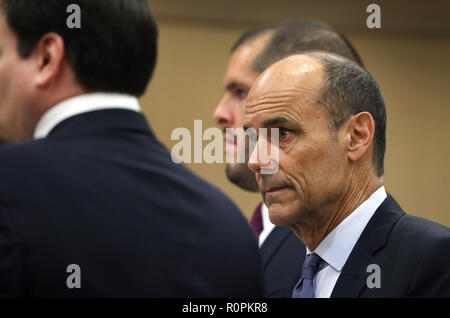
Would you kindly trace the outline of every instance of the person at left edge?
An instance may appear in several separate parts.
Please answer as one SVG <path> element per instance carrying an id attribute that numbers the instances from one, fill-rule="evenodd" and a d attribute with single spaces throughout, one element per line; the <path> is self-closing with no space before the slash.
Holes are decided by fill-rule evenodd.
<path id="1" fill-rule="evenodd" d="M 67 29 L 65 8 L 74 1 L 48 0 L 2 0 L 0 8 L 0 136 L 14 143 L 0 148 L 0 297 L 235 297 L 262 296 L 261 266 L 256 239 L 242 214 L 222 193 L 171 160 L 170 155 L 156 139 L 140 111 L 137 97 L 143 94 L 153 71 L 156 55 L 157 28 L 145 0 L 75 1 L 82 10 L 82 29 Z"/>

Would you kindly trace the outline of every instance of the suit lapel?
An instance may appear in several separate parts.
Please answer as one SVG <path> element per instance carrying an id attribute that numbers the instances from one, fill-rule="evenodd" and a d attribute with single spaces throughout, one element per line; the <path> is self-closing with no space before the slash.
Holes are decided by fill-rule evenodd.
<path id="1" fill-rule="evenodd" d="M 359 296 L 361 292 L 365 287 L 366 279 L 366 270 L 368 265 L 375 263 L 372 256 L 364 247 L 359 244 L 356 244 L 345 266 L 344 266 L 331 295 L 332 298 L 355 298 Z"/>
<path id="2" fill-rule="evenodd" d="M 367 277 L 371 274 L 366 272 L 369 264 L 378 264 L 374 255 L 386 245 L 388 238 L 393 227 L 400 217 L 405 214 L 392 197 L 389 195 L 376 211 L 364 230 L 354 247 L 334 287 L 331 297 L 336 298 L 350 298 L 359 297 L 364 289 L 367 288 L 366 283 Z"/>
<path id="3" fill-rule="evenodd" d="M 289 228 L 281 226 L 276 226 L 265 240 L 260 249 L 263 265 L 264 269 L 266 267 L 278 249 L 281 244 L 287 239 L 290 234 L 294 235 Z"/>

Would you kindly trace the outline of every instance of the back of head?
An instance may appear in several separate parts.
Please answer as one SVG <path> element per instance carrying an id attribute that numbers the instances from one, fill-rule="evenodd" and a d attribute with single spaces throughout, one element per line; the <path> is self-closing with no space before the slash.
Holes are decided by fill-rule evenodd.
<path id="1" fill-rule="evenodd" d="M 272 31 L 273 35 L 267 45 L 253 62 L 252 66 L 254 71 L 260 73 L 276 62 L 290 55 L 317 50 L 333 53 L 347 58 L 362 66 L 363 62 L 350 42 L 342 35 L 327 24 L 319 21 L 298 19 L 300 20 L 291 20 L 265 25 L 247 32 L 242 35 L 232 48 L 232 52 L 248 41 L 254 39 L 263 34 Z"/>
<path id="2" fill-rule="evenodd" d="M 152 75 L 155 66 L 157 51 L 157 27 L 150 11 L 146 0 L 99 0 L 0 0 L 0 5 L 10 27 L 18 38 L 18 52 L 23 57 L 28 57 L 42 36 L 47 33 L 52 32 L 59 34 L 64 40 L 66 56 L 76 75 L 78 81 L 84 89 L 91 92 L 98 91 L 122 93 L 138 96 L 143 94 Z M 68 9 L 71 4 L 77 4 L 81 10 L 81 28 L 69 28 L 67 22 L 69 16 Z"/>

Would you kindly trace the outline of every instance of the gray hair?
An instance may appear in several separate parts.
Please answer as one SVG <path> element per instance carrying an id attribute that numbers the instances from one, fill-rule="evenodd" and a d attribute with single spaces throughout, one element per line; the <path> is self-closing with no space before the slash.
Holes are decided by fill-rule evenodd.
<path id="1" fill-rule="evenodd" d="M 323 85 L 317 97 L 317 103 L 323 105 L 327 110 L 334 132 L 352 115 L 362 112 L 367 112 L 371 114 L 375 123 L 375 132 L 373 146 L 374 153 L 373 160 L 378 176 L 384 175 L 384 158 L 386 147 L 386 112 L 384 100 L 378 85 L 370 73 L 355 63 L 345 58 L 332 54 L 320 52 L 311 52 L 304 55 L 318 62 L 324 67 L 324 73 Z"/>

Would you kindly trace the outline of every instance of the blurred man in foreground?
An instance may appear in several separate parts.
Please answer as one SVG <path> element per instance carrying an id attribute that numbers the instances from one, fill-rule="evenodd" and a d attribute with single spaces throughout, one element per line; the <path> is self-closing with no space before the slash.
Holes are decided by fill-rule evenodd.
<path id="1" fill-rule="evenodd" d="M 145 0 L 64 1 L 60 0 L 1 0 L 0 5 L 0 136 L 17 144 L 5 146 L 0 149 L 0 296 L 49 297 L 235 297 L 262 296 L 261 266 L 256 241 L 245 219 L 237 208 L 220 192 L 179 165 L 172 162 L 169 153 L 156 139 L 140 110 L 138 99 L 144 92 L 154 70 L 157 48 L 157 28 Z M 66 24 L 66 8 L 73 3 L 79 4 L 82 16 L 82 29 L 69 29 Z"/>

